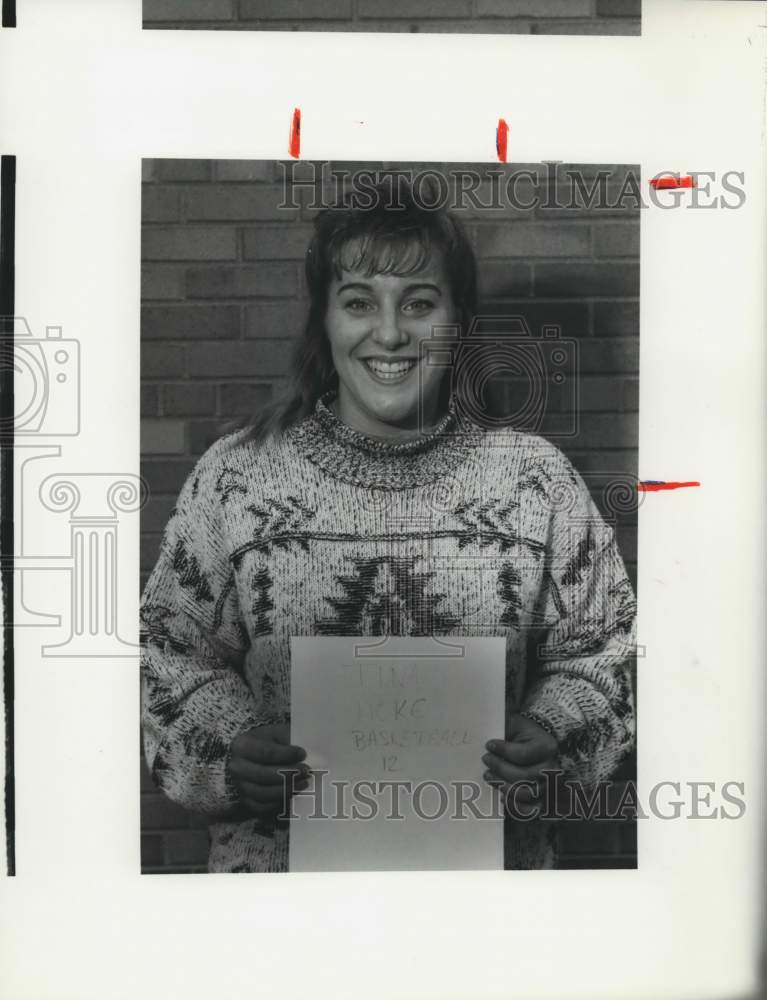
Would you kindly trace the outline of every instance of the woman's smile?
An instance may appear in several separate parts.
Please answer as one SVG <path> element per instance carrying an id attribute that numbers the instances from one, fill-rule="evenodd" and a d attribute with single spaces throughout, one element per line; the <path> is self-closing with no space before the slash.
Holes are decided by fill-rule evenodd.
<path id="1" fill-rule="evenodd" d="M 388 358 L 376 356 L 377 357 L 367 357 L 362 360 L 372 378 L 383 384 L 398 384 L 404 382 L 418 364 L 418 358 Z"/>

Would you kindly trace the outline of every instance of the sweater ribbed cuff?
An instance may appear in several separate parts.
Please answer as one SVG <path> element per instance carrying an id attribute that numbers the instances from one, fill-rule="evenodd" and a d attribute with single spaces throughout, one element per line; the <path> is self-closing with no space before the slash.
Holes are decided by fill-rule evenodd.
<path id="1" fill-rule="evenodd" d="M 547 720 L 545 716 L 538 712 L 532 709 L 530 710 L 522 710 L 517 714 L 535 723 L 559 743 L 560 739 L 551 722 Z"/>
<path id="2" fill-rule="evenodd" d="M 536 692 L 532 692 L 521 708 L 519 713 L 535 722 L 548 732 L 560 745 L 573 730 L 581 728 L 586 720 L 579 706 L 568 697 L 572 692 L 568 691 L 569 684 L 556 683 L 557 691 L 548 690 L 551 680 L 540 686 Z"/>

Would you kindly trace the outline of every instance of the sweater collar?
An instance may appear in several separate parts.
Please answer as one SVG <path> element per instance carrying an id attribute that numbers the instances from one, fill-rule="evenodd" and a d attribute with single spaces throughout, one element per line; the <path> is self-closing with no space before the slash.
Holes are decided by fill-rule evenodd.
<path id="1" fill-rule="evenodd" d="M 387 489 L 402 489 L 428 484 L 450 473 L 465 461 L 482 436 L 482 429 L 460 418 L 452 404 L 438 424 L 429 432 L 404 441 L 388 441 L 370 437 L 344 423 L 330 407 L 336 392 L 329 392 L 318 400 L 313 413 L 288 430 L 287 436 L 309 461 L 337 479 L 366 488 Z"/>

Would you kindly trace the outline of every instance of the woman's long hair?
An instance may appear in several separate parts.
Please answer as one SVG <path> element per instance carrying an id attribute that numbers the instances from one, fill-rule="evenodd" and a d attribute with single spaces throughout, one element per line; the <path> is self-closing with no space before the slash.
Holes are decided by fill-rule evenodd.
<path id="1" fill-rule="evenodd" d="M 338 382 L 325 325 L 329 286 L 333 279 L 339 279 L 343 270 L 360 272 L 369 278 L 377 274 L 410 275 L 423 269 L 436 251 L 441 251 L 445 270 L 462 330 L 466 334 L 476 313 L 477 285 L 475 256 L 465 231 L 455 216 L 443 209 L 429 209 L 418 203 L 403 183 L 393 204 L 389 186 L 375 187 L 375 200 L 370 208 L 335 207 L 322 210 L 315 218 L 313 235 L 306 253 L 304 268 L 311 302 L 306 324 L 294 352 L 290 385 L 284 396 L 272 403 L 248 424 L 249 437 L 259 440 L 273 433 L 279 433 L 313 412 L 318 399 L 328 391 L 337 389 Z"/>

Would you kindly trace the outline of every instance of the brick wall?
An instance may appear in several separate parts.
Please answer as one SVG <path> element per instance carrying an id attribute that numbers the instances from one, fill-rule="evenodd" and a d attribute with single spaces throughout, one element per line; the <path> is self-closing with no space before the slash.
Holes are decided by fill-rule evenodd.
<path id="1" fill-rule="evenodd" d="M 274 161 L 145 161 L 142 207 L 142 471 L 151 492 L 141 523 L 142 586 L 156 558 L 161 534 L 181 485 L 196 460 L 227 423 L 253 414 L 279 389 L 288 373 L 291 340 L 300 329 L 307 300 L 301 264 L 311 229 L 313 191 L 296 191 L 297 208 L 280 210 L 282 170 Z M 546 171 L 539 165 L 524 165 L 541 176 L 537 184 L 525 178 L 515 186 L 520 205 L 540 199 L 534 208 L 469 208 L 459 213 L 470 234 L 479 261 L 481 312 L 491 316 L 522 315 L 535 333 L 545 324 L 558 324 L 564 339 L 577 341 L 580 362 L 579 433 L 554 439 L 584 475 L 599 506 L 614 521 L 627 568 L 636 586 L 636 511 L 633 506 L 616 514 L 606 502 L 605 487 L 617 477 L 637 475 L 639 284 L 639 212 L 627 201 L 613 209 L 547 207 Z M 205 822 L 171 805 L 154 788 L 144 768 L 142 791 L 143 866 L 145 871 L 192 871 L 204 869 L 206 854 Z M 634 865 L 634 831 L 632 825 L 568 824 L 566 863 L 578 867 Z M 524 166 L 408 164 L 412 169 L 480 169 L 486 176 L 476 194 L 488 205 L 491 173 L 520 171 Z M 609 169 L 608 200 L 614 204 L 629 167 L 579 167 L 589 185 L 599 169 Z M 567 406 L 565 397 L 548 415 L 541 432 L 551 434 Z M 342 164 L 345 171 L 377 164 Z M 502 400 L 507 383 L 496 386 L 496 398 Z M 623 776 L 633 775 L 633 763 L 628 763 Z"/>
<path id="2" fill-rule="evenodd" d="M 143 0 L 144 27 L 153 28 L 188 28 L 241 30 L 500 33 L 629 35 L 641 33 L 641 0 Z"/>

